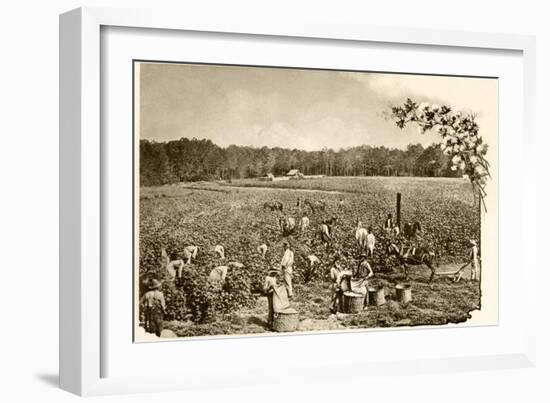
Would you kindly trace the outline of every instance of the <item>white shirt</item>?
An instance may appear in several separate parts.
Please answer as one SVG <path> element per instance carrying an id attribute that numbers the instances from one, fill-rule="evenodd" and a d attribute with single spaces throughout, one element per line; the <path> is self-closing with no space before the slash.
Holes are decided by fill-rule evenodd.
<path id="1" fill-rule="evenodd" d="M 316 263 L 320 263 L 320 260 L 314 255 L 310 255 L 308 256 L 307 257 L 308 261 L 309 259 L 310 266 Z"/>
<path id="2" fill-rule="evenodd" d="M 214 252 L 217 253 L 223 260 L 225 257 L 224 248 L 223 246 L 218 244 L 214 248 Z"/>
<path id="3" fill-rule="evenodd" d="M 281 266 L 291 270 L 294 263 L 294 254 L 292 250 L 288 249 L 286 249 L 282 259 L 281 262 Z"/>
<path id="4" fill-rule="evenodd" d="M 370 232 L 367 236 L 367 244 L 374 247 L 375 243 L 375 236 L 371 233 Z"/>
<path id="5" fill-rule="evenodd" d="M 263 244 L 258 246 L 257 250 L 260 254 L 265 255 L 267 251 L 268 248 L 266 244 Z"/>
<path id="6" fill-rule="evenodd" d="M 198 251 L 198 247 L 191 245 L 184 248 L 184 255 L 186 259 L 190 259 L 191 257 L 195 258 Z"/>
<path id="7" fill-rule="evenodd" d="M 180 259 L 179 260 L 175 260 L 171 261 L 168 263 L 166 268 L 171 277 L 175 277 L 179 270 L 183 267 L 184 263 L 184 261 Z"/>

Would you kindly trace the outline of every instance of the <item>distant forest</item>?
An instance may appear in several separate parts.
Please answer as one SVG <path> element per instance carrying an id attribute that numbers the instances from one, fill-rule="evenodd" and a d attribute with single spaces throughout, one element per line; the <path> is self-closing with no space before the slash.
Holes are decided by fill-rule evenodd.
<path id="1" fill-rule="evenodd" d="M 140 140 L 140 186 L 152 186 L 187 181 L 230 179 L 260 177 L 270 173 L 276 176 L 283 175 L 294 168 L 307 175 L 348 176 L 402 176 L 457 177 L 460 173 L 450 170 L 450 159 L 443 153 L 438 144 L 433 144 L 425 148 L 419 144 L 411 144 L 405 150 L 383 147 L 376 147 L 365 145 L 337 150 L 305 151 L 296 149 L 240 146 L 233 145 L 223 148 L 206 139 L 183 139 L 166 142 L 158 142 L 147 140 Z"/>

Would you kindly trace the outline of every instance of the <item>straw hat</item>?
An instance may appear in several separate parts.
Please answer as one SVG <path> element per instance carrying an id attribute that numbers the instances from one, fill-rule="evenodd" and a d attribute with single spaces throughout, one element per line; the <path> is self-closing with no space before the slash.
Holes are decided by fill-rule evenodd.
<path id="1" fill-rule="evenodd" d="M 155 279 L 152 279 L 149 283 L 149 288 L 150 290 L 159 289 L 162 285 L 162 284 L 159 280 Z"/>
<path id="2" fill-rule="evenodd" d="M 471 245 L 476 246 L 477 244 L 476 240 L 472 239 L 469 241 Z"/>

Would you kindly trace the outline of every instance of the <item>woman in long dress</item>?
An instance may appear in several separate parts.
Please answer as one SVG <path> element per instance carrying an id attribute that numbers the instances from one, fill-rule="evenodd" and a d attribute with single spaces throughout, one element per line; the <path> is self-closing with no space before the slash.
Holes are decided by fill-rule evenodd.
<path id="1" fill-rule="evenodd" d="M 343 292 L 349 290 L 346 280 L 350 277 L 352 273 L 348 270 L 344 270 L 339 263 L 339 255 L 337 254 L 333 259 L 331 266 L 330 272 L 331 286 L 331 313 L 337 313 L 340 307 L 340 303 Z"/>
<path id="2" fill-rule="evenodd" d="M 285 310 L 290 307 L 286 286 L 279 284 L 279 279 L 281 272 L 278 267 L 275 267 L 269 271 L 265 279 L 263 288 L 268 300 L 268 326 L 271 330 L 274 320 L 276 314 Z"/>
<path id="3" fill-rule="evenodd" d="M 367 254 L 362 254 L 358 265 L 353 271 L 350 281 L 350 287 L 352 292 L 363 295 L 365 299 L 364 300 L 364 306 L 367 306 L 368 302 L 368 279 L 374 275 L 373 271 L 367 259 Z"/>

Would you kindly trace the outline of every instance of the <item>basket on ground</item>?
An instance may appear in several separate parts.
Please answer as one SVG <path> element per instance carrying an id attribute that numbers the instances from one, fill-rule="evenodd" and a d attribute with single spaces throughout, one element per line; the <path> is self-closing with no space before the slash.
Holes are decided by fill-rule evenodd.
<path id="1" fill-rule="evenodd" d="M 292 308 L 288 308 L 283 311 L 276 313 L 273 323 L 273 331 L 280 332 L 289 332 L 296 331 L 299 323 L 298 312 Z"/>
<path id="2" fill-rule="evenodd" d="M 385 291 L 383 286 L 374 286 L 368 288 L 368 294 L 369 298 L 368 299 L 369 305 L 374 306 L 380 306 L 385 304 L 386 303 L 385 298 Z"/>
<path id="3" fill-rule="evenodd" d="M 411 300 L 412 302 L 412 289 L 410 284 L 398 284 L 395 286 L 396 294 L 396 298 L 398 302 L 402 305 L 407 305 Z"/>
<path id="4" fill-rule="evenodd" d="M 349 291 L 343 293 L 343 298 L 342 311 L 345 313 L 356 313 L 362 311 L 364 306 L 365 295 Z"/>

